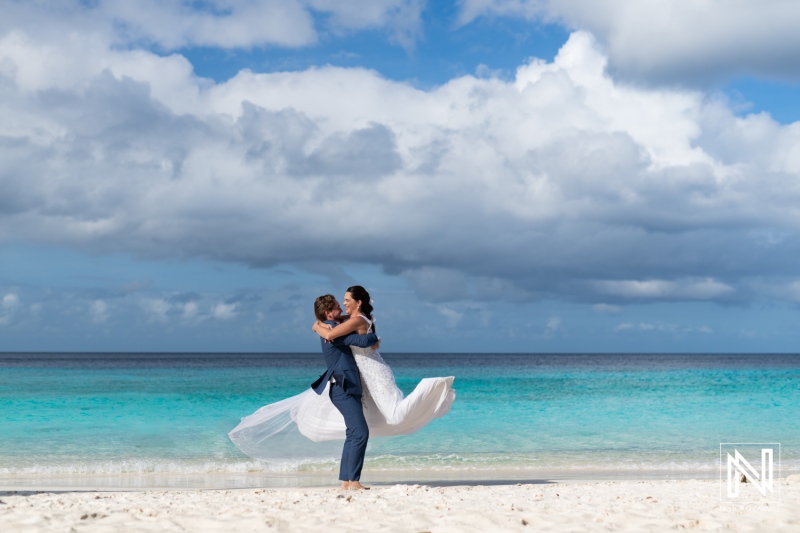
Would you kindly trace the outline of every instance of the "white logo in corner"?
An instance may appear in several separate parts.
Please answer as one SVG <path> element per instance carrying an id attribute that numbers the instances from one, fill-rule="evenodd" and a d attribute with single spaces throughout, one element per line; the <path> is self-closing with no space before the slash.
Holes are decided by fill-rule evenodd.
<path id="1" fill-rule="evenodd" d="M 780 455 L 780 443 L 720 443 L 720 472 L 721 492 L 720 496 L 722 501 L 733 504 L 767 504 L 771 502 L 779 502 L 779 488 L 776 482 L 775 470 L 777 464 L 779 477 Z M 760 456 L 760 466 L 758 461 Z"/>

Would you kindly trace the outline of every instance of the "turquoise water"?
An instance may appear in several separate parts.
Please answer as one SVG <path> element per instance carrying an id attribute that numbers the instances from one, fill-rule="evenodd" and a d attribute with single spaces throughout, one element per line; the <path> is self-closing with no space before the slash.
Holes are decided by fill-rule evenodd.
<path id="1" fill-rule="evenodd" d="M 389 354 L 384 357 L 394 369 L 401 389 L 408 393 L 421 377 L 456 375 L 457 399 L 450 413 L 413 435 L 374 442 L 368 453 L 366 471 L 517 471 L 568 470 L 583 472 L 696 472 L 698 477 L 715 477 L 720 442 L 781 442 L 783 475 L 800 470 L 800 355 L 695 355 Z M 303 391 L 324 370 L 320 354 L 5 354 L 0 355 L 0 474 L 22 476 L 29 474 L 166 474 L 260 472 L 335 471 L 336 461 L 309 464 L 256 462 L 241 454 L 225 435 L 240 419 L 263 405 Z"/>

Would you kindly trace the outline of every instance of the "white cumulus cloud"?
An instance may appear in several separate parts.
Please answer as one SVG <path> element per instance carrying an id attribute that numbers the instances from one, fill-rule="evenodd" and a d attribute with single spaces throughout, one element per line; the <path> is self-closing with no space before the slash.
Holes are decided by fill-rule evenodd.
<path id="1" fill-rule="evenodd" d="M 185 319 L 193 319 L 198 315 L 199 307 L 197 303 L 193 301 L 184 304 L 183 307 L 182 317 Z"/>
<path id="2" fill-rule="evenodd" d="M 719 299 L 735 291 L 731 286 L 711 279 L 704 280 L 678 280 L 674 281 L 658 280 L 632 280 L 602 281 L 597 284 L 599 291 L 628 298 L 645 299 L 707 300 Z"/>
<path id="3" fill-rule="evenodd" d="M 101 323 L 106 322 L 109 316 L 109 309 L 108 304 L 104 301 L 99 299 L 93 301 L 90 305 L 89 309 L 92 317 L 93 322 L 97 323 Z"/>
<path id="4" fill-rule="evenodd" d="M 462 321 L 464 317 L 463 313 L 444 305 L 439 305 L 436 309 L 441 316 L 444 317 L 447 323 L 448 327 L 453 328 L 457 327 Z"/>
<path id="5" fill-rule="evenodd" d="M 134 2 L 103 0 L 88 2 L 77 0 L 59 0 L 27 2 L 0 1 L 3 12 L 0 30 L 25 27 L 38 36 L 43 37 L 56 34 L 77 36 L 82 34 L 96 40 L 108 40 L 118 45 L 139 44 L 153 44 L 168 50 L 194 46 L 237 48 L 272 45 L 287 47 L 299 47 L 313 44 L 318 41 L 320 31 L 342 32 L 369 29 L 385 29 L 396 43 L 410 47 L 419 38 L 422 3 L 418 0 L 355 0 L 344 2 L 320 0 L 208 0 L 201 2 L 182 0 L 141 0 Z M 314 15 L 323 15 L 329 24 L 318 25 Z"/>
<path id="6" fill-rule="evenodd" d="M 697 327 L 693 326 L 683 326 L 672 323 L 652 323 L 644 322 L 636 324 L 629 322 L 622 322 L 612 330 L 616 332 L 632 331 L 636 330 L 646 332 L 652 332 L 682 334 L 692 333 L 713 334 L 713 330 L 709 327 L 705 325 Z"/>
<path id="7" fill-rule="evenodd" d="M 0 326 L 5 326 L 10 325 L 20 301 L 18 296 L 13 293 L 8 293 L 3 296 L 2 300 L 0 300 Z"/>
<path id="8" fill-rule="evenodd" d="M 562 324 L 562 319 L 556 316 L 548 318 L 545 328 L 544 333 L 545 337 L 550 337 L 556 334 L 565 332 L 566 330 Z"/>
<path id="9" fill-rule="evenodd" d="M 214 318 L 221 320 L 229 320 L 236 317 L 237 313 L 236 309 L 238 304 L 230 304 L 219 302 L 221 303 L 216 304 L 213 310 L 213 314 Z"/>
<path id="10" fill-rule="evenodd" d="M 141 300 L 140 304 L 147 316 L 150 322 L 165 323 L 169 321 L 168 313 L 172 307 L 170 303 L 161 298 L 145 298 Z"/>
<path id="11" fill-rule="evenodd" d="M 558 297 L 616 306 L 627 300 L 748 300 L 758 296 L 754 283 L 779 283 L 794 271 L 799 244 L 796 206 L 800 200 L 800 124 L 781 126 L 765 115 L 735 116 L 725 104 L 698 91 L 647 88 L 618 81 L 605 70 L 608 59 L 589 33 L 575 32 L 552 63 L 534 60 L 520 66 L 513 80 L 464 76 L 427 90 L 387 79 L 370 70 L 327 67 L 266 74 L 243 71 L 223 84 L 197 78 L 181 55 L 162 57 L 140 49 L 124 49 L 81 33 L 43 38 L 31 31 L 16 30 L 0 35 L 0 242 L 20 241 L 67 246 L 96 253 L 125 252 L 144 257 L 209 258 L 260 267 L 279 264 L 366 263 L 405 277 L 424 299 L 438 303 L 475 299 L 531 300 Z M 153 320 L 166 321 L 174 306 L 162 298 L 141 303 Z M 211 315 L 221 319 L 237 311 L 233 302 L 218 304 Z M 186 314 L 183 301 L 173 311 Z"/>
<path id="12" fill-rule="evenodd" d="M 13 309 L 18 306 L 19 302 L 19 298 L 16 294 L 10 293 L 3 296 L 2 301 L 0 304 L 5 310 L 9 310 Z"/>
<path id="13" fill-rule="evenodd" d="M 783 0 L 739 1 L 717 0 L 692 1 L 674 0 L 462 0 L 459 20 L 462 25 L 482 16 L 499 16 L 522 17 L 536 21 L 561 23 L 572 29 L 589 31 L 596 35 L 609 55 L 612 68 L 629 76 L 660 82 L 696 83 L 743 74 L 762 74 L 797 79 L 800 56 L 794 52 L 800 45 L 800 3 Z"/>

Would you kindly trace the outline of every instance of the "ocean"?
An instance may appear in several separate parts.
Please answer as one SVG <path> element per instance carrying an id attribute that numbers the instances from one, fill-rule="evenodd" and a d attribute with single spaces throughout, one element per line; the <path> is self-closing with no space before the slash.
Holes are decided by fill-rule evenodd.
<path id="1" fill-rule="evenodd" d="M 368 480 L 615 478 L 715 478 L 719 475 L 720 443 L 780 443 L 780 476 L 800 472 L 800 355 L 779 354 L 427 354 L 384 354 L 404 392 L 409 393 L 422 377 L 454 375 L 457 397 L 450 413 L 413 435 L 375 440 L 369 449 L 362 479 Z M 321 354 L 146 353 L 1 353 L 0 358 L 0 486 L 79 484 L 125 486 L 238 486 L 324 484 L 335 480 L 339 458 L 309 463 L 289 460 L 264 463 L 245 457 L 227 438 L 227 432 L 259 407 L 301 392 L 325 369 Z"/>

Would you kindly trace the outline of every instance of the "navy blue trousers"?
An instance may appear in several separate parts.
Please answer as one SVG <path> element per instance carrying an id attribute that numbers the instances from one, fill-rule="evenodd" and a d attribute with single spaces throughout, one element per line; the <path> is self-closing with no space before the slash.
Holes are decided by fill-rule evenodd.
<path id="1" fill-rule="evenodd" d="M 364 415 L 360 396 L 348 396 L 337 382 L 330 386 L 330 399 L 339 412 L 343 415 L 346 426 L 346 439 L 344 444 L 340 466 L 339 480 L 344 481 L 356 481 L 360 480 L 369 434 L 369 430 Z"/>

